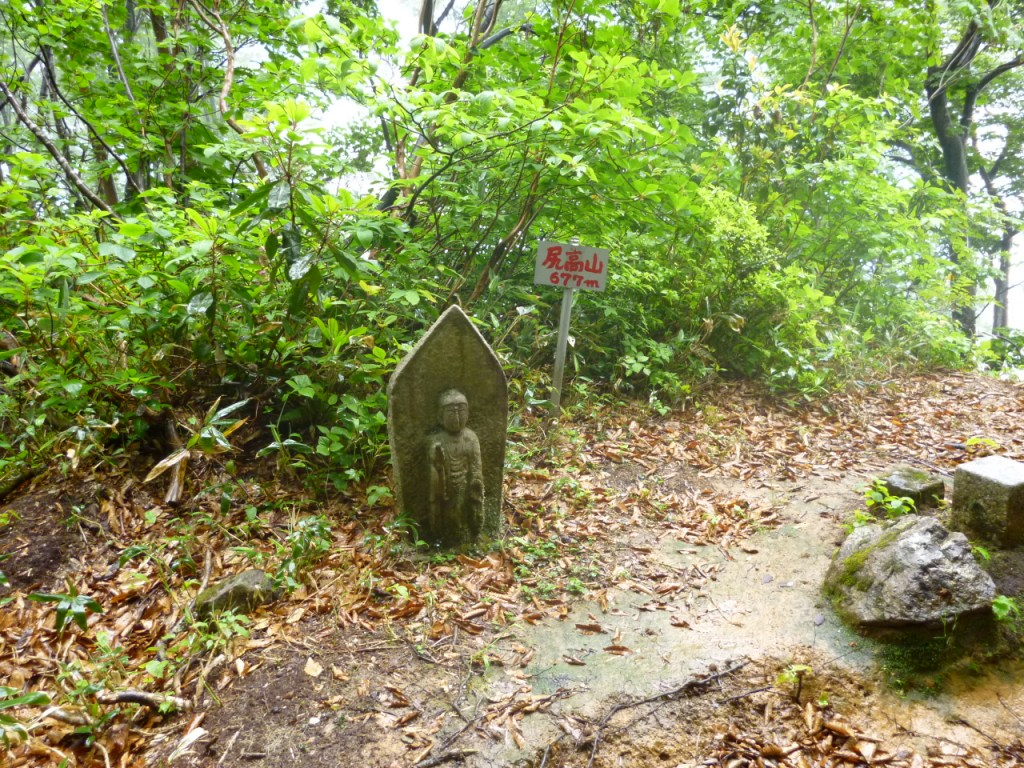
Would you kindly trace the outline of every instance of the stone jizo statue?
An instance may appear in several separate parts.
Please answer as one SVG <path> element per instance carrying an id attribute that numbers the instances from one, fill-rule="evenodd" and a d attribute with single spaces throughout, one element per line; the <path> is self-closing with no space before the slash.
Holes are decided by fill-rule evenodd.
<path id="1" fill-rule="evenodd" d="M 503 478 L 508 409 L 507 386 L 501 364 L 479 331 L 458 306 L 449 307 L 398 365 L 388 385 L 388 425 L 397 501 L 401 511 L 415 523 L 417 534 L 431 546 L 460 549 L 481 545 L 501 537 Z"/>
<path id="2" fill-rule="evenodd" d="M 428 460 L 430 467 L 430 529 L 436 531 L 444 530 L 455 532 L 455 538 L 461 540 L 475 539 L 481 530 L 484 517 L 484 489 L 480 445 L 476 434 L 466 426 L 469 414 L 468 400 L 459 390 L 449 389 L 442 393 L 439 399 L 439 428 L 428 438 Z"/>

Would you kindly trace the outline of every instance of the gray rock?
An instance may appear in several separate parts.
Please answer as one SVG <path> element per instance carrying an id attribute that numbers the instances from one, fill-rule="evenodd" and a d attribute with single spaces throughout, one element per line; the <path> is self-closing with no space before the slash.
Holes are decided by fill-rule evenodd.
<path id="1" fill-rule="evenodd" d="M 999 455 L 992 455 L 957 466 L 954 477 L 954 487 L 950 525 L 955 530 L 964 531 L 975 537 L 996 545 L 1009 548 L 1024 543 L 1024 464 Z"/>
<path id="2" fill-rule="evenodd" d="M 937 506 L 937 501 L 944 497 L 944 483 L 941 476 L 911 467 L 898 467 L 881 479 L 886 486 L 890 495 L 900 497 L 907 497 L 913 500 L 917 509 Z"/>
<path id="3" fill-rule="evenodd" d="M 961 615 L 989 608 L 995 595 L 995 587 L 990 577 L 979 567 L 963 534 L 949 532 L 934 518 L 908 514 L 896 520 L 856 528 L 844 542 L 826 574 L 825 590 L 832 598 L 837 611 L 849 623 L 863 627 L 908 627 L 937 624 L 955 619 Z"/>
<path id="4" fill-rule="evenodd" d="M 205 619 L 216 613 L 230 610 L 238 613 L 247 614 L 262 605 L 277 599 L 280 595 L 280 590 L 275 588 L 272 577 L 263 571 L 256 569 L 249 569 L 212 585 L 199 594 L 195 601 L 194 612 L 197 618 Z"/>
<path id="5" fill-rule="evenodd" d="M 400 509 L 416 523 L 423 540 L 452 548 L 499 536 L 502 525 L 502 484 L 506 443 L 508 401 L 506 380 L 499 361 L 484 338 L 458 306 L 448 308 L 396 368 L 388 386 L 388 424 L 397 500 Z"/>

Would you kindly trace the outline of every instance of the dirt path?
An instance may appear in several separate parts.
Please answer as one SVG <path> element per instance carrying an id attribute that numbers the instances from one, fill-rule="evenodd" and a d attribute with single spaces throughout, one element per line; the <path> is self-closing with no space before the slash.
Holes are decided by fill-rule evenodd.
<path id="1" fill-rule="evenodd" d="M 602 604 L 586 601 L 575 606 L 566 620 L 529 628 L 517 634 L 516 642 L 537 648 L 532 663 L 523 670 L 535 694 L 569 693 L 551 706 L 549 717 L 523 721 L 524 750 L 492 741 L 468 765 L 536 764 L 538 746 L 566 743 L 566 722 L 597 724 L 617 705 L 658 696 L 687 682 L 745 663 L 766 673 L 750 699 L 764 708 L 781 696 L 776 672 L 790 664 L 806 664 L 814 681 L 807 690 L 827 699 L 834 711 L 850 713 L 895 755 L 900 749 L 956 755 L 983 753 L 993 740 L 1009 745 L 1024 736 L 1024 676 L 1019 665 L 1006 664 L 968 685 L 961 679 L 941 694 L 915 700 L 880 689 L 873 643 L 854 634 L 836 618 L 820 591 L 832 554 L 868 475 L 779 485 L 747 495 L 777 509 L 779 527 L 757 532 L 729 554 L 715 547 L 687 547 L 669 538 L 651 543 L 651 559 L 672 574 L 714 573 L 694 591 L 674 596 L 653 596 L 626 580 L 609 590 Z M 648 717 L 630 724 L 627 736 L 616 739 L 594 764 L 628 766 L 683 764 L 699 751 L 699 738 L 672 740 L 668 735 L 687 724 Z M 727 727 L 731 693 L 717 693 L 701 708 L 702 728 L 689 728 L 694 738 L 700 730 Z M 523 681 L 521 673 L 495 670 L 478 688 L 483 701 L 501 698 Z M 605 652 L 612 639 L 630 650 L 622 655 Z M 584 763 L 579 754 L 562 759 L 564 765 Z M 628 544 L 634 548 L 648 546 L 641 541 Z"/>

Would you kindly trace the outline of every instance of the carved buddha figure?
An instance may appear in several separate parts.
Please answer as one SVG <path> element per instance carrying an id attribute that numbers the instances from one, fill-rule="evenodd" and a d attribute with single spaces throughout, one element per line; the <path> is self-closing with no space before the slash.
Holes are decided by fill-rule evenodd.
<path id="1" fill-rule="evenodd" d="M 428 441 L 428 460 L 430 467 L 430 527 L 433 535 L 451 542 L 463 542 L 476 537 L 482 525 L 484 492 L 479 441 L 475 433 L 467 427 L 469 408 L 467 398 L 459 390 L 449 389 L 442 393 L 439 399 L 439 429 L 432 433 Z"/>

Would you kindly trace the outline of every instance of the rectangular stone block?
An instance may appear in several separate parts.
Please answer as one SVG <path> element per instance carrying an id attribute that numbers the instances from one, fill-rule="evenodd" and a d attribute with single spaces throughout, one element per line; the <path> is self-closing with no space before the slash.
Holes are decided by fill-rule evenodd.
<path id="1" fill-rule="evenodd" d="M 1001 547 L 1014 547 L 1024 542 L 1024 464 L 999 455 L 993 455 L 962 464 L 955 471 L 950 527 Z"/>

